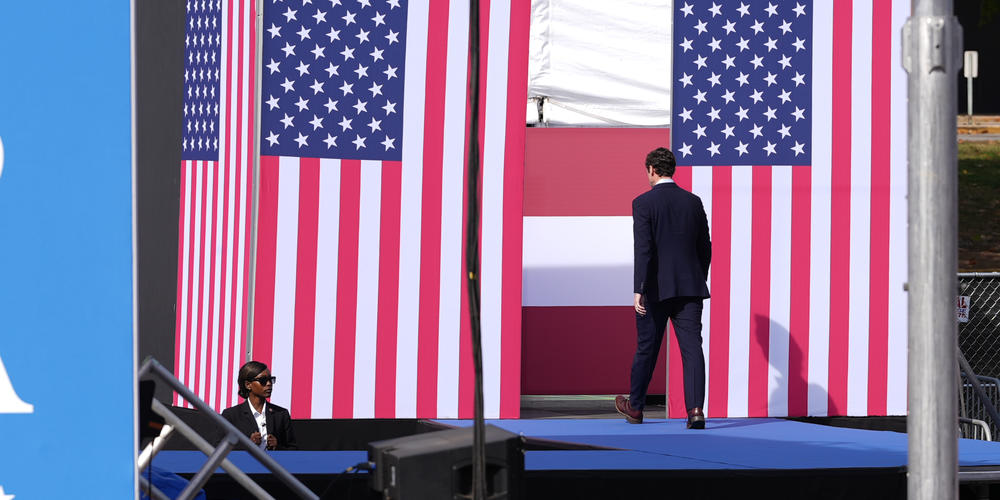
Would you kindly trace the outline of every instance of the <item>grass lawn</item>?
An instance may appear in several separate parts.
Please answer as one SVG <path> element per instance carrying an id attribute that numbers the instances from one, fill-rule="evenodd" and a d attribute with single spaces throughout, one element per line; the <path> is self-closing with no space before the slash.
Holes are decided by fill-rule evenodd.
<path id="1" fill-rule="evenodd" d="M 959 270 L 964 271 L 1000 271 L 1000 203 L 1000 142 L 960 142 L 958 146 L 959 202 Z"/>

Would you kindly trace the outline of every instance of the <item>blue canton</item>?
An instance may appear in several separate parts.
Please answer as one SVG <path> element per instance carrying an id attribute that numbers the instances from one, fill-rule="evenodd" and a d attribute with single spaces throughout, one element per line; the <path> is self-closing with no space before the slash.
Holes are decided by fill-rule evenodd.
<path id="1" fill-rule="evenodd" d="M 402 140 L 406 10 L 406 0 L 272 0 L 264 7 L 261 109 L 261 153 L 265 155 L 374 160 L 397 160 L 401 158 Z"/>
<path id="2" fill-rule="evenodd" d="M 182 160 L 197 160 L 218 161 L 219 152 L 219 121 L 221 46 L 221 0 L 188 0 L 186 6 L 185 54 L 184 65 L 184 97 L 182 145 Z"/>
<path id="3" fill-rule="evenodd" d="M 704 0 L 676 0 L 674 16 L 673 65 L 672 148 L 680 165 L 811 165 L 812 25 L 812 0 L 787 0 L 736 2 Z"/>

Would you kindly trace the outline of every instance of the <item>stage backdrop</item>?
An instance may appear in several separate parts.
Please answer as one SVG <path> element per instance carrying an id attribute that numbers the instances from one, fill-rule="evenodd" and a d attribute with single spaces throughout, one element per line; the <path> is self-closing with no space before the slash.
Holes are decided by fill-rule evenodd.
<path id="1" fill-rule="evenodd" d="M 236 403 L 234 375 L 249 348 L 252 358 L 268 363 L 278 378 L 271 401 L 290 408 L 294 418 L 472 417 L 473 381 L 465 271 L 466 146 L 469 18 L 468 1 L 347 0 L 330 5 L 298 1 L 264 4 L 262 32 L 255 31 L 252 1 L 203 2 L 190 1 L 188 16 L 184 157 L 181 205 L 176 374 L 217 410 Z M 517 417 L 520 408 L 521 226 L 529 1 L 483 2 L 481 30 L 481 223 L 480 227 L 485 409 L 488 417 Z M 248 217 L 256 143 L 261 145 L 256 228 Z M 252 135 L 254 113 L 260 116 L 260 137 Z M 261 71 L 260 90 L 254 88 L 254 67 Z"/>
<path id="2" fill-rule="evenodd" d="M 906 77 L 900 62 L 899 31 L 909 15 L 909 0 L 726 2 L 680 0 L 674 3 L 672 52 L 646 54 L 650 65 L 672 65 L 672 130 L 637 133 L 628 140 L 615 130 L 531 130 L 526 170 L 524 281 L 525 394 L 623 392 L 627 386 L 629 356 L 614 348 L 591 351 L 579 344 L 634 346 L 634 321 L 631 316 L 631 198 L 645 189 L 641 162 L 652 145 L 670 145 L 678 159 L 677 183 L 701 196 L 708 214 L 713 242 L 710 292 L 703 318 L 708 381 L 708 416 L 861 415 L 906 414 L 906 298 L 902 288 L 906 273 Z M 670 347 L 670 415 L 683 416 L 680 362 L 675 345 Z M 556 366 L 541 361 L 540 346 L 568 345 L 587 362 L 581 364 L 561 355 Z M 557 180 L 547 173 L 575 167 L 583 178 L 569 190 L 555 189 Z M 606 143 L 621 145 L 618 161 L 609 161 Z M 555 372 L 564 385 L 556 387 L 543 375 Z M 599 32 L 600 19 L 576 28 Z M 634 188 L 620 187 L 620 179 L 629 179 Z"/>
<path id="3" fill-rule="evenodd" d="M 639 168 L 647 150 L 668 143 L 679 155 L 678 183 L 702 196 L 709 214 L 715 252 L 704 321 L 709 416 L 905 414 L 906 304 L 902 286 L 905 276 L 906 75 L 900 64 L 899 32 L 910 11 L 906 0 L 742 2 L 734 6 L 699 0 L 661 4 L 637 0 L 639 13 L 662 7 L 665 32 L 664 48 L 637 57 L 655 70 L 671 68 L 665 91 L 672 103 L 663 122 L 644 111 L 633 123 L 671 123 L 668 129 L 530 129 L 522 211 L 523 114 L 526 80 L 528 2 L 490 2 L 484 22 L 485 105 L 482 245 L 487 415 L 517 416 L 518 394 L 623 392 L 634 338 L 631 304 L 631 198 L 646 188 Z M 235 0 L 189 11 L 189 79 L 217 78 L 216 86 L 194 83 L 186 109 L 194 135 L 186 139 L 186 148 L 220 148 L 186 169 L 181 209 L 177 373 L 218 409 L 236 402 L 233 375 L 247 354 L 270 363 L 278 378 L 273 399 L 299 417 L 446 417 L 471 415 L 471 384 L 463 274 L 464 127 L 467 117 L 466 2 L 348 2 L 327 8 L 310 3 L 265 5 L 263 31 L 255 31 L 251 2 Z M 598 17 L 561 26 L 586 34 L 566 40 L 621 36 Z M 670 351 L 670 415 L 680 416 L 680 358 Z M 261 149 L 257 223 L 248 219 L 256 143 Z M 588 79 L 549 79 L 545 93 L 558 100 L 561 85 L 588 85 Z M 260 135 L 253 137 L 251 115 L 260 114 Z M 541 41 L 554 55 L 568 47 Z M 249 75 L 259 67 L 260 90 Z"/>
<path id="4" fill-rule="evenodd" d="M 136 365 L 133 334 L 132 199 L 130 33 L 129 1 L 67 2 L 54 7 L 28 2 L 0 3 L 0 202 L 0 425 L 4 429 L 0 454 L 0 498 L 135 498 L 136 417 L 134 400 Z"/>

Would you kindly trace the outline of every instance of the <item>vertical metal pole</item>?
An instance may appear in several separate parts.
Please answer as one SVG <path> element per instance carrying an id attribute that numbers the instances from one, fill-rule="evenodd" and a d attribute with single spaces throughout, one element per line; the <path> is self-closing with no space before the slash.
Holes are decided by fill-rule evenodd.
<path id="1" fill-rule="evenodd" d="M 260 142 L 261 113 L 260 106 L 254 106 L 254 124 L 252 168 L 252 187 L 251 210 L 248 215 L 251 219 L 251 233 L 246 254 L 250 262 L 249 273 L 247 277 L 248 299 L 246 314 L 245 331 L 239 333 L 244 335 L 245 342 L 244 349 L 244 362 L 252 361 L 254 308 L 256 265 L 256 251 L 258 232 L 260 184 Z M 257 63 L 255 68 L 254 77 L 255 93 L 254 97 L 256 104 L 261 102 L 262 63 Z M 256 33 L 263 33 L 263 20 L 264 0 L 256 0 L 256 16 L 253 21 L 256 26 Z M 256 40 L 256 54 L 263 54 L 262 48 L 263 36 L 258 36 Z"/>
<path id="2" fill-rule="evenodd" d="M 913 0 L 911 17 L 903 28 L 903 64 L 909 75 L 909 94 L 908 236 L 909 240 L 908 301 L 909 340 L 908 365 L 908 422 L 909 456 L 907 492 L 910 499 L 945 500 L 958 498 L 957 455 L 957 386 L 955 382 L 957 333 L 955 298 L 957 287 L 957 71 L 962 66 L 961 28 L 953 15 L 953 2 L 949 0 Z"/>
<path id="3" fill-rule="evenodd" d="M 970 125 L 972 121 L 973 111 L 973 82 L 971 77 L 966 77 L 967 83 L 967 112 Z"/>

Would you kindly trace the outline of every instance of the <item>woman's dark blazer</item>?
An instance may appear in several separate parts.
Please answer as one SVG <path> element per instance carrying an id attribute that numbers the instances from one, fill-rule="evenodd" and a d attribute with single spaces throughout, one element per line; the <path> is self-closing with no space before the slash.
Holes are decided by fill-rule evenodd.
<path id="1" fill-rule="evenodd" d="M 265 406 L 266 429 L 268 433 L 277 436 L 277 450 L 298 449 L 291 423 L 290 415 L 287 409 L 269 402 Z M 246 436 L 258 431 L 257 424 L 245 399 L 243 402 L 235 406 L 223 410 L 222 415 Z"/>

